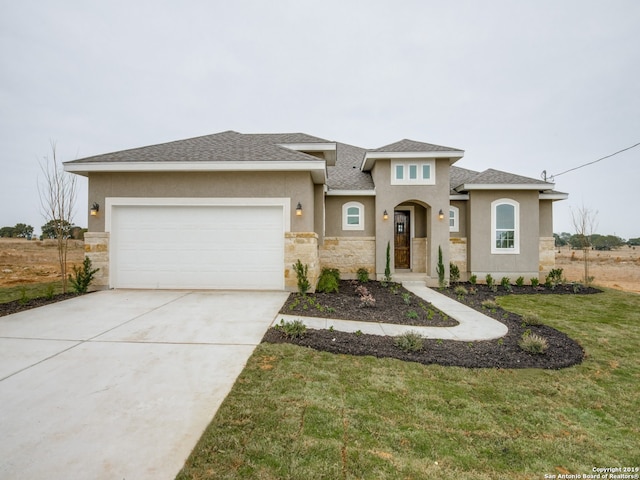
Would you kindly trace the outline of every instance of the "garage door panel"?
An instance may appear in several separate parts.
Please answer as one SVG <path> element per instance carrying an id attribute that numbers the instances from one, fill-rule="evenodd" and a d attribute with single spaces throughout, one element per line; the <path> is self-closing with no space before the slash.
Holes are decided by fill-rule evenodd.
<path id="1" fill-rule="evenodd" d="M 112 239 L 114 255 L 114 286 L 122 288 L 200 288 L 283 289 L 284 235 L 282 207 L 268 206 L 240 207 L 218 206 L 116 206 L 112 214 Z"/>

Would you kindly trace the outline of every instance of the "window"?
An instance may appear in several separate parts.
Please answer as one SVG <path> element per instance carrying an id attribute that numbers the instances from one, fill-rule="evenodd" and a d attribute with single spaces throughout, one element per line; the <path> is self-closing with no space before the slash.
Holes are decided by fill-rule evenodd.
<path id="1" fill-rule="evenodd" d="M 449 228 L 450 232 L 459 232 L 459 208 L 454 206 L 450 206 L 449 209 Z"/>
<path id="2" fill-rule="evenodd" d="M 399 160 L 397 160 L 392 162 L 392 185 L 405 185 L 409 184 L 424 185 L 431 185 L 435 184 L 435 179 L 433 175 L 434 160 L 414 161 L 410 162 Z"/>
<path id="3" fill-rule="evenodd" d="M 492 253 L 519 254 L 519 203 L 510 199 L 500 199 L 491 203 L 492 241 Z"/>
<path id="4" fill-rule="evenodd" d="M 364 206 L 358 202 L 348 202 L 343 205 L 342 212 L 342 226 L 343 230 L 364 230 Z"/>

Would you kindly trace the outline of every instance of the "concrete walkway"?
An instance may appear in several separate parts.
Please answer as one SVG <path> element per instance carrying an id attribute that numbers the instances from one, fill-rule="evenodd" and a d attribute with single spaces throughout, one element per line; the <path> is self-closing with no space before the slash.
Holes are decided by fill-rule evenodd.
<path id="1" fill-rule="evenodd" d="M 286 321 L 301 320 L 308 328 L 317 329 L 327 329 L 332 326 L 336 330 L 346 332 L 355 332 L 359 330 L 363 333 L 377 335 L 397 336 L 409 331 L 417 331 L 426 338 L 463 341 L 476 341 L 497 339 L 504 336 L 508 331 L 507 327 L 502 323 L 425 286 L 423 282 L 403 282 L 403 287 L 428 302 L 447 315 L 460 323 L 455 327 L 427 327 L 343 320 L 312 317 L 306 317 L 295 315 L 278 315 L 274 323 L 279 323 L 281 318 Z"/>

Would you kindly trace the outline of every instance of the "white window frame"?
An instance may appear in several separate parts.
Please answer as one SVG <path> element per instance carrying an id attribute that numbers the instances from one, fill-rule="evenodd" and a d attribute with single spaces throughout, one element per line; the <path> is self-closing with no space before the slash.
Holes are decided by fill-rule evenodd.
<path id="1" fill-rule="evenodd" d="M 364 205 L 359 202 L 352 201 L 347 203 L 343 204 L 342 209 L 342 230 L 365 230 L 364 215 Z M 351 208 L 358 208 L 358 224 L 349 224 L 347 219 L 351 216 L 352 217 L 355 215 L 349 215 L 347 211 Z"/>
<path id="2" fill-rule="evenodd" d="M 449 228 L 450 232 L 459 232 L 459 208 L 454 206 L 450 206 L 449 209 Z M 453 225 L 451 224 L 451 220 L 453 220 Z M 452 215 L 453 212 L 453 217 Z"/>
<path id="3" fill-rule="evenodd" d="M 491 254 L 519 254 L 520 252 L 519 232 L 520 228 L 519 215 L 519 202 L 508 198 L 504 198 L 493 201 L 491 205 Z M 514 248 L 499 248 L 496 246 L 497 238 L 497 207 L 505 204 L 514 207 Z"/>
<path id="4" fill-rule="evenodd" d="M 435 160 L 391 160 L 391 185 L 435 185 L 436 181 L 435 176 Z M 429 177 L 425 179 L 424 174 L 425 166 L 429 166 Z M 410 178 L 412 169 L 414 170 L 416 175 L 415 179 Z M 402 171 L 402 178 L 398 177 L 399 166 Z"/>

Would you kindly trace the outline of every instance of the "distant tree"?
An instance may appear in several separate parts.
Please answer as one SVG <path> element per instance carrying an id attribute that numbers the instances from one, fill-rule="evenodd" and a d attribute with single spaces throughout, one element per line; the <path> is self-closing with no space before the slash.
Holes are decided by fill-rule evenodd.
<path id="1" fill-rule="evenodd" d="M 589 252 L 591 248 L 591 238 L 597 225 L 596 217 L 598 213 L 591 210 L 583 205 L 583 206 L 575 210 L 571 209 L 572 222 L 576 232 L 575 238 L 576 236 L 579 241 L 578 246 L 583 250 L 584 276 L 584 284 L 588 285 L 594 280 L 589 274 L 589 264 L 590 266 Z"/>
<path id="2" fill-rule="evenodd" d="M 14 226 L 15 232 L 15 236 L 21 238 L 29 238 L 32 236 L 34 228 L 32 226 L 24 224 L 25 223 L 19 223 Z"/>
<path id="3" fill-rule="evenodd" d="M 566 246 L 569 243 L 560 235 L 555 233 L 553 234 L 555 241 L 555 246 L 558 247 Z"/>
<path id="4" fill-rule="evenodd" d="M 67 291 L 68 276 L 67 271 L 67 260 L 69 229 L 72 224 L 74 207 L 76 196 L 76 178 L 66 173 L 58 163 L 56 156 L 56 143 L 51 142 L 52 157 L 45 156 L 40 166 L 43 177 L 38 183 L 38 187 L 43 215 L 47 223 L 51 222 L 53 229 L 53 237 L 57 242 L 58 257 L 62 283 L 63 292 Z"/>
<path id="5" fill-rule="evenodd" d="M 631 238 L 627 241 L 627 245 L 632 246 L 640 246 L 640 237 L 636 238 Z"/>
<path id="6" fill-rule="evenodd" d="M 72 229 L 74 228 L 69 222 L 57 219 L 53 220 L 50 220 L 41 227 L 42 237 L 46 239 L 57 239 L 59 234 L 67 237 L 65 238 L 72 238 Z"/>
<path id="7" fill-rule="evenodd" d="M 11 238 L 15 236 L 15 228 L 13 227 L 6 226 L 1 228 L 0 229 L 0 237 L 7 238 Z"/>

